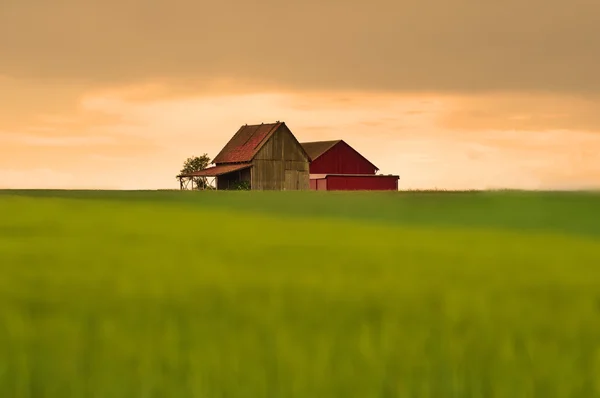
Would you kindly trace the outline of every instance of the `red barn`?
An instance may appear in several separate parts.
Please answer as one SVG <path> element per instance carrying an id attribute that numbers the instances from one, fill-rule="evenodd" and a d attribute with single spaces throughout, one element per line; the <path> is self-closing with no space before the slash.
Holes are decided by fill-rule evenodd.
<path id="1" fill-rule="evenodd" d="M 311 159 L 310 168 L 310 188 L 314 190 L 398 190 L 399 175 L 383 175 L 377 174 L 379 169 L 371 162 L 348 144 L 342 140 L 331 141 L 309 142 L 301 144 Z"/>

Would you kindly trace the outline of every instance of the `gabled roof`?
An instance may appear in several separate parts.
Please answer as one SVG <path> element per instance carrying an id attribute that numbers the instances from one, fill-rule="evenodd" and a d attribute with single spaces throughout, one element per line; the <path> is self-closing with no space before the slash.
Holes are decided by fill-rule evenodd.
<path id="1" fill-rule="evenodd" d="M 276 123 L 253 125 L 243 125 L 213 160 L 214 164 L 223 163 L 231 163 L 250 162 L 262 147 L 279 127 L 283 125 L 283 122 L 276 122 Z"/>
<path id="2" fill-rule="evenodd" d="M 177 177 L 214 177 L 229 173 L 235 171 L 241 170 L 252 167 L 252 164 L 248 163 L 243 163 L 241 164 L 231 164 L 219 165 L 194 172 L 180 175 Z"/>
<path id="3" fill-rule="evenodd" d="M 336 145 L 343 142 L 347 146 L 370 164 L 377 170 L 380 169 L 370 161 L 355 149 L 348 144 L 342 140 L 332 140 L 330 141 L 323 141 L 309 142 L 301 143 L 302 146 L 309 155 L 312 160 L 313 161 L 328 151 Z"/>
<path id="4" fill-rule="evenodd" d="M 314 160 L 326 152 L 335 145 L 342 140 L 333 140 L 331 141 L 324 141 L 310 142 L 300 143 L 312 160 Z"/>

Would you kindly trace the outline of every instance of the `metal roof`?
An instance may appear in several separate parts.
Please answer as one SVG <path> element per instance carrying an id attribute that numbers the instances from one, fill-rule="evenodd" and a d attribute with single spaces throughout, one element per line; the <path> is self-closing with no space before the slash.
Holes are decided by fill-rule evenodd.
<path id="1" fill-rule="evenodd" d="M 202 170 L 195 172 L 187 174 L 182 174 L 177 177 L 214 177 L 218 176 L 232 172 L 252 167 L 252 165 L 248 163 L 243 164 L 239 164 L 219 165 Z"/>
<path id="2" fill-rule="evenodd" d="M 250 162 L 262 147 L 279 127 L 285 123 L 277 121 L 276 123 L 253 125 L 243 125 L 213 160 L 214 164 L 223 163 L 229 163 Z"/>

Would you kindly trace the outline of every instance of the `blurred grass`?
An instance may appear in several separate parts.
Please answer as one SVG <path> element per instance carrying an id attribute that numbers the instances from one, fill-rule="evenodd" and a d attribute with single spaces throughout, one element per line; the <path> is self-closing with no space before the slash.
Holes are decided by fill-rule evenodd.
<path id="1" fill-rule="evenodd" d="M 0 201 L 0 397 L 30 398 L 105 397 L 540 397 L 599 397 L 600 389 L 600 194 L 591 193 L 526 193 L 522 192 L 464 193 L 170 192 L 2 191 Z"/>

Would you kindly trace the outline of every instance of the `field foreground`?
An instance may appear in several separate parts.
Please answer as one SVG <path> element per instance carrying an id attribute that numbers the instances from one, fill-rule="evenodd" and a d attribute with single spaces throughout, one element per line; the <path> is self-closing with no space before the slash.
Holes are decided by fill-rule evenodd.
<path id="1" fill-rule="evenodd" d="M 177 192 L 135 192 L 3 191 L 0 200 L 0 398 L 125 398 L 150 397 L 253 398 L 498 397 L 583 398 L 600 397 L 600 193 L 459 193 Z"/>

